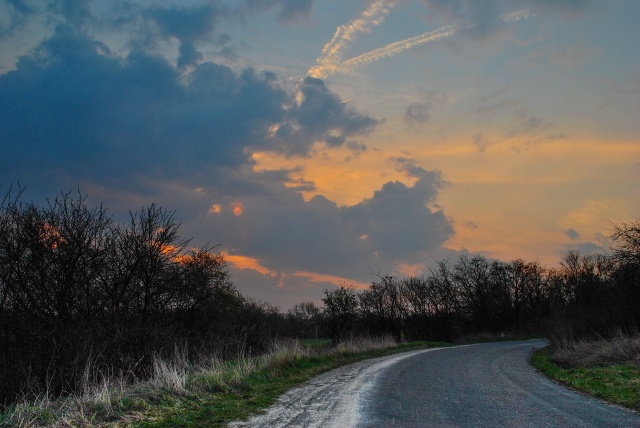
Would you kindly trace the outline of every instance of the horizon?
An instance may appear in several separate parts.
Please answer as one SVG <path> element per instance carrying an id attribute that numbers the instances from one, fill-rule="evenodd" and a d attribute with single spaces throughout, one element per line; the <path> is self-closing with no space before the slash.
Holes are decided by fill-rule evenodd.
<path id="1" fill-rule="evenodd" d="M 216 243 L 230 265 L 231 279 L 245 295 L 286 308 L 304 301 L 319 301 L 325 289 L 344 283 L 365 286 L 375 279 L 374 273 L 410 276 L 424 274 L 436 261 L 473 253 L 507 262 L 518 258 L 554 267 L 568 250 L 592 253 L 604 249 L 613 224 L 634 220 L 640 213 L 640 53 L 634 44 L 640 38 L 638 2 L 503 0 L 444 2 L 434 0 L 338 2 L 274 0 L 151 2 L 144 0 L 111 3 L 16 0 L 0 6 L 0 148 L 0 192 L 12 184 L 26 187 L 25 198 L 40 202 L 77 187 L 94 204 L 102 203 L 119 219 L 153 202 L 173 212 L 195 247 Z"/>

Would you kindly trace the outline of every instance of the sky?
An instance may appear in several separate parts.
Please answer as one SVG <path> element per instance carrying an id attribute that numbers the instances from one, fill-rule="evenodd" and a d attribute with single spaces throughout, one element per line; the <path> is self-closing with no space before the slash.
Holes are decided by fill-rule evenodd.
<path id="1" fill-rule="evenodd" d="M 193 246 L 217 245 L 228 261 L 233 282 L 245 295 L 286 309 L 302 301 L 319 302 L 324 290 L 343 284 L 364 288 L 380 275 L 423 275 L 440 260 L 472 254 L 508 261 L 520 258 L 554 268 L 567 251 L 598 252 L 606 248 L 613 225 L 638 218 L 640 211 L 640 3 L 635 0 L 185 0 L 0 0 L 0 192 L 20 183 L 27 199 L 42 203 L 63 191 L 78 189 L 94 204 L 102 203 L 117 220 L 153 202 L 172 211 Z"/>

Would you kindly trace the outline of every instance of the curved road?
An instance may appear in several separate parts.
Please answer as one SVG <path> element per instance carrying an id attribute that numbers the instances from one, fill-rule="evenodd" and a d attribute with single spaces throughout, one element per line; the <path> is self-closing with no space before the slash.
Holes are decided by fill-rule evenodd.
<path id="1" fill-rule="evenodd" d="M 492 343 L 417 351 L 365 361 L 338 369 L 315 378 L 282 396 L 265 414 L 231 426 L 273 427 L 563 427 L 640 427 L 640 416 L 631 412 L 569 390 L 556 384 L 534 370 L 528 362 L 532 350 L 545 346 L 545 340 Z"/>

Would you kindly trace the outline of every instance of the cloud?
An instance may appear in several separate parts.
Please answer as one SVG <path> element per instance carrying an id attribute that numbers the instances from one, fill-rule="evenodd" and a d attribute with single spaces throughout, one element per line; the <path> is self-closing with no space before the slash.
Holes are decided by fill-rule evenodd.
<path id="1" fill-rule="evenodd" d="M 344 62 L 340 69 L 345 71 L 349 71 L 361 65 L 366 64 L 391 56 L 396 55 L 411 48 L 444 38 L 448 37 L 456 33 L 455 27 L 451 26 L 445 26 L 435 30 L 413 37 L 392 43 L 385 46 L 349 59 Z"/>
<path id="2" fill-rule="evenodd" d="M 400 182 L 388 182 L 369 199 L 347 209 L 347 217 L 357 225 L 357 232 L 360 236 L 367 234 L 369 242 L 373 243 L 379 254 L 396 260 L 411 259 L 413 255 L 435 249 L 443 243 L 453 232 L 452 226 L 442 211 L 431 211 L 426 205 L 434 201 L 438 191 L 444 184 L 439 172 L 425 170 L 407 161 L 399 160 L 400 168 L 410 176 L 418 179 L 412 188 Z"/>
<path id="3" fill-rule="evenodd" d="M 424 123 L 430 120 L 430 116 L 429 111 L 431 107 L 429 103 L 420 103 L 416 102 L 409 105 L 406 110 L 405 115 L 405 122 L 409 124 L 415 124 Z"/>
<path id="4" fill-rule="evenodd" d="M 485 35 L 489 33 L 499 26 L 508 23 L 517 22 L 535 15 L 531 10 L 525 9 L 500 13 L 503 8 L 498 7 L 492 2 L 478 2 L 470 0 L 459 0 L 455 1 L 441 0 L 424 0 L 429 7 L 445 12 L 450 21 L 456 22 L 458 25 L 446 25 L 419 35 L 394 42 L 373 50 L 342 61 L 342 52 L 347 46 L 349 41 L 359 32 L 370 32 L 371 28 L 381 23 L 390 12 L 391 7 L 395 6 L 395 1 L 378 0 L 371 3 L 367 9 L 356 19 L 343 26 L 338 27 L 331 41 L 324 46 L 321 56 L 316 60 L 316 65 L 309 70 L 306 75 L 319 78 L 325 78 L 336 73 L 348 73 L 360 66 L 391 56 L 396 55 L 409 49 L 451 36 L 460 31 Z"/>
<path id="5" fill-rule="evenodd" d="M 478 229 L 478 225 L 475 222 L 471 221 L 466 221 L 464 224 L 465 227 L 469 229 L 474 230 Z"/>
<path id="6" fill-rule="evenodd" d="M 424 101 L 411 103 L 406 110 L 404 120 L 409 125 L 416 125 L 428 122 L 431 118 L 431 111 L 435 106 L 447 104 L 449 101 L 449 95 L 443 92 L 437 91 L 429 91 L 424 97 Z"/>
<path id="7" fill-rule="evenodd" d="M 473 144 L 475 145 L 479 152 L 483 153 L 486 149 L 488 147 L 493 143 L 485 139 L 481 133 L 476 133 L 473 138 Z"/>
<path id="8" fill-rule="evenodd" d="M 273 132 L 273 136 L 278 151 L 290 156 L 295 155 L 308 156 L 316 143 L 323 143 L 328 147 L 338 147 L 350 142 L 352 138 L 366 135 L 373 130 L 379 121 L 350 109 L 336 94 L 330 91 L 322 80 L 311 77 L 306 77 L 297 89 L 299 101 L 289 107 L 284 121 L 277 125 Z M 355 146 L 358 152 L 362 150 L 362 146 Z"/>
<path id="9" fill-rule="evenodd" d="M 374 0 L 369 5 L 358 17 L 350 21 L 345 25 L 338 27 L 332 39 L 324 46 L 320 57 L 316 60 L 316 64 L 308 71 L 307 76 L 318 78 L 325 78 L 341 69 L 342 52 L 357 33 L 368 33 L 372 28 L 381 24 L 394 6 L 396 2 L 389 0 Z"/>
<path id="10" fill-rule="evenodd" d="M 479 98 L 479 104 L 474 113 L 487 115 L 491 117 L 495 116 L 500 111 L 508 107 L 512 109 L 518 105 L 518 101 L 503 98 L 510 88 L 508 83 L 489 94 L 483 95 Z"/>
<path id="11" fill-rule="evenodd" d="M 225 8 L 214 3 L 191 7 L 164 7 L 152 6 L 143 13 L 155 23 L 160 37 L 167 39 L 173 37 L 179 41 L 179 55 L 177 61 L 178 65 L 182 67 L 195 64 L 202 59 L 202 55 L 196 48 L 196 42 L 209 38 L 214 32 L 217 22 L 221 16 L 226 16 L 229 11 Z"/>
<path id="12" fill-rule="evenodd" d="M 549 143 L 555 141 L 565 138 L 564 133 L 550 133 L 554 125 L 534 115 L 528 115 L 524 108 L 515 113 L 519 116 L 518 123 L 505 133 L 505 137 L 510 140 L 513 150 L 519 152 L 533 149 L 541 144 Z"/>
<path id="13" fill-rule="evenodd" d="M 309 20 L 311 11 L 315 0 L 244 0 L 242 8 L 250 13 L 268 11 L 274 9 L 279 9 L 277 16 L 277 20 L 283 24 L 295 24 Z"/>
<path id="14" fill-rule="evenodd" d="M 172 49 L 177 43 L 177 55 L 175 60 L 179 67 L 191 67 L 203 60 L 204 56 L 200 49 L 206 43 L 208 53 L 231 58 L 236 56 L 230 44 L 231 40 L 228 34 L 217 30 L 223 20 L 243 21 L 246 16 L 269 11 L 275 9 L 279 10 L 277 20 L 285 25 L 309 19 L 314 0 L 247 0 L 229 4 L 219 0 L 198 0 L 184 4 L 165 2 L 146 2 L 119 0 L 108 3 L 107 7 L 91 0 L 48 0 L 32 3 L 21 0 L 10 0 L 0 4 L 0 17 L 7 15 L 6 19 L 0 18 L 0 38 L 12 34 L 25 23 L 29 16 L 39 15 L 52 31 L 57 26 L 68 26 L 85 35 L 101 34 L 110 37 L 117 34 L 116 41 L 125 43 L 128 49 L 150 53 L 174 53 Z M 218 51 L 212 51 L 212 47 L 219 47 Z"/>
<path id="15" fill-rule="evenodd" d="M 29 16 L 34 13 L 34 9 L 28 5 L 24 0 L 8 0 L 7 1 L 0 3 L 0 39 L 10 36 L 14 33 L 14 31 L 23 26 Z"/>
<path id="16" fill-rule="evenodd" d="M 47 5 L 48 10 L 64 18 L 65 23 L 79 29 L 91 24 L 95 22 L 95 18 L 91 12 L 91 0 L 53 0 Z"/>
<path id="17" fill-rule="evenodd" d="M 248 69 L 238 74 L 227 67 L 211 62 L 199 63 L 186 75 L 164 59 L 141 52 L 133 52 L 125 57 L 118 57 L 106 46 L 66 26 L 61 26 L 30 55 L 22 57 L 14 70 L 0 76 L 0 99 L 12 101 L 0 105 L 0 145 L 3 155 L 0 160 L 3 177 L 13 182 L 30 177 L 33 182 L 68 183 L 74 186 L 80 181 L 108 182 L 119 187 L 135 186 L 139 177 L 170 179 L 203 176 L 217 166 L 235 167 L 249 162 L 251 150 L 266 150 L 307 155 L 315 143 L 324 142 L 329 147 L 339 146 L 372 130 L 378 122 L 349 108 L 318 79 L 307 80 L 300 88 L 304 100 L 298 105 L 293 93 L 286 92 L 275 83 L 275 74 Z M 289 126 L 287 138 L 272 135 L 272 129 L 279 124 Z"/>
<path id="18" fill-rule="evenodd" d="M 575 229 L 571 228 L 570 228 L 564 232 L 571 240 L 578 240 L 580 239 L 580 235 Z"/>
<path id="19" fill-rule="evenodd" d="M 423 263 L 430 252 L 437 251 L 453 232 L 451 222 L 442 211 L 429 208 L 444 184 L 439 172 L 426 170 L 400 158 L 397 162 L 399 168 L 416 182 L 412 185 L 392 181 L 385 184 L 370 197 L 353 206 L 340 206 L 319 194 L 306 202 L 298 192 L 286 187 L 276 176 L 261 173 L 237 176 L 245 185 L 228 183 L 232 189 L 248 189 L 233 195 L 213 194 L 209 197 L 222 206 L 221 212 L 207 214 L 209 221 L 197 226 L 221 241 L 229 253 L 241 255 L 257 261 L 265 270 L 287 274 L 298 272 L 312 272 L 350 279 L 364 278 L 371 269 L 392 271 L 397 263 Z M 243 216 L 234 216 L 232 210 L 235 203 L 242 203 Z M 202 212 L 208 211 L 209 205 L 202 204 Z"/>
<path id="20" fill-rule="evenodd" d="M 506 24 L 535 16 L 561 13 L 576 13 L 585 8 L 592 1 L 588 0 L 487 0 L 480 1 L 475 0 L 422 0 L 431 12 L 439 15 L 451 24 L 457 26 L 462 34 L 477 38 L 484 38 L 504 28 Z"/>

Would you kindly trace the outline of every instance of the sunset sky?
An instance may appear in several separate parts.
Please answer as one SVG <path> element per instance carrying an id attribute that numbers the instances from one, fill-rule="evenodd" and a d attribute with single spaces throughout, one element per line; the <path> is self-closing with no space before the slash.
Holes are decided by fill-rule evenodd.
<path id="1" fill-rule="evenodd" d="M 118 220 L 152 202 L 172 210 L 195 247 L 217 243 L 229 262 L 233 281 L 245 295 L 286 308 L 302 301 L 319 301 L 324 289 L 343 283 L 365 288 L 379 274 L 421 275 L 438 261 L 472 253 L 507 261 L 519 258 L 555 267 L 566 250 L 593 252 L 605 247 L 613 224 L 640 217 L 640 0 L 219 0 L 205 1 L 99 0 L 0 0 L 0 192 L 5 193 L 11 184 L 26 186 L 25 198 L 40 202 L 63 191 L 79 188 L 93 204 L 102 202 Z"/>

